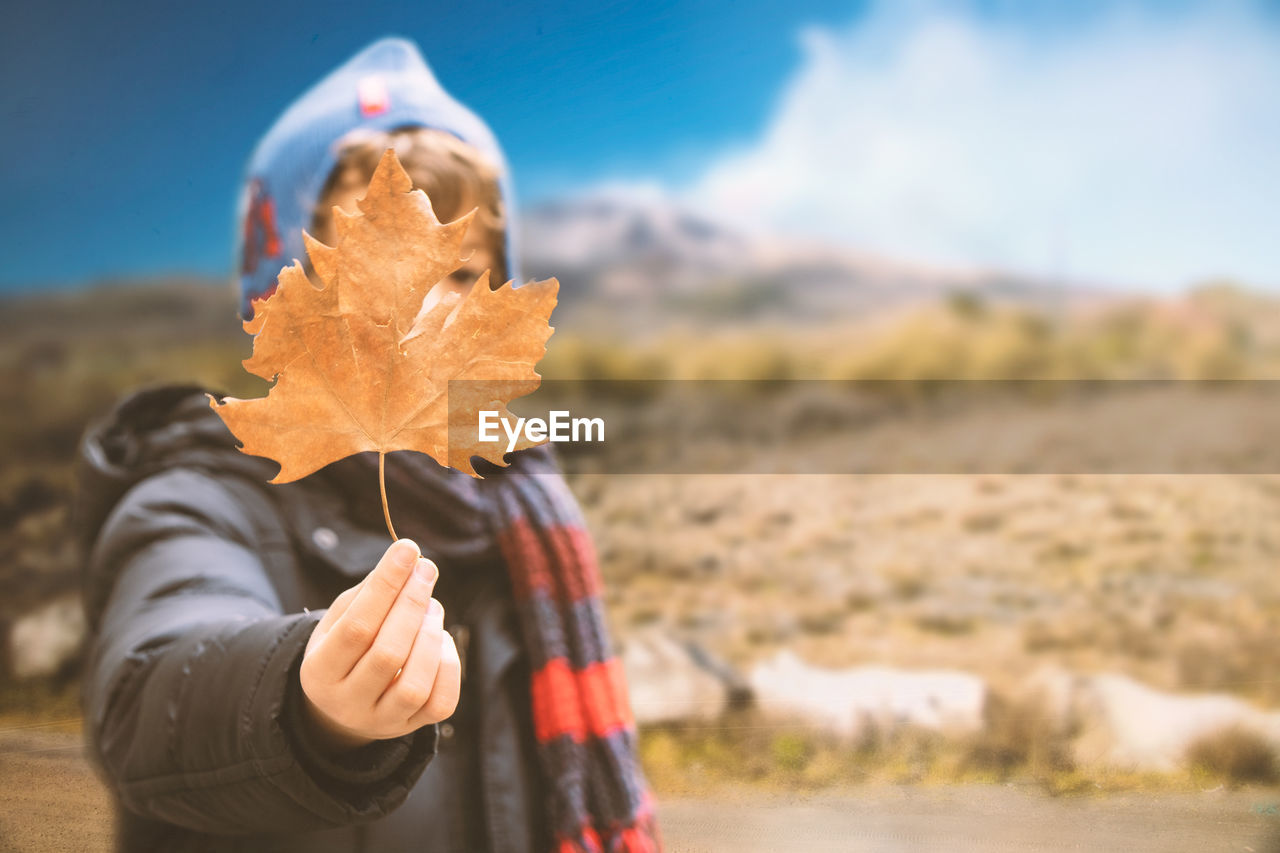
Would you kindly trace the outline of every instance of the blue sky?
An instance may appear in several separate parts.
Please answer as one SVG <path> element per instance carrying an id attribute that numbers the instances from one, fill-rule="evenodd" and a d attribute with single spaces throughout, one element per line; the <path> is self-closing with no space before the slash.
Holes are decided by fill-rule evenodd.
<path id="1" fill-rule="evenodd" d="M 751 230 L 809 233 L 855 248 L 950 265 L 991 266 L 1165 289 L 1211 274 L 1236 275 L 1264 286 L 1280 286 L 1280 250 L 1270 247 L 1280 193 L 1280 22 L 1276 3 L 867 3 L 792 0 L 778 2 L 598 3 L 367 3 L 354 16 L 348 3 L 32 3 L 12 6 L 0 37 L 0 190 L 7 202 L 0 210 L 0 290 L 183 270 L 222 276 L 230 267 L 233 207 L 244 159 L 281 109 L 325 72 L 373 39 L 394 32 L 417 40 L 444 85 L 489 121 L 505 145 L 524 202 L 602 184 L 654 188 Z"/>
<path id="2" fill-rule="evenodd" d="M 230 267 L 233 204 L 245 160 L 254 143 L 288 103 L 327 71 L 376 37 L 395 33 L 416 39 L 444 86 L 488 120 L 507 149 L 522 200 L 529 200 L 583 181 L 647 170 L 667 179 L 688 175 L 717 145 L 748 137 L 764 120 L 770 103 L 800 55 L 794 32 L 803 23 L 842 23 L 857 13 L 855 5 L 807 0 L 778 3 L 564 3 L 539 5 L 526 3 L 361 3 L 306 2 L 231 2 L 197 4 L 168 2 L 11 4 L 0 39 L 4 86 L 0 109 L 0 191 L 6 200 L 0 220 L 5 248 L 0 286 L 183 269 L 220 274 Z"/>

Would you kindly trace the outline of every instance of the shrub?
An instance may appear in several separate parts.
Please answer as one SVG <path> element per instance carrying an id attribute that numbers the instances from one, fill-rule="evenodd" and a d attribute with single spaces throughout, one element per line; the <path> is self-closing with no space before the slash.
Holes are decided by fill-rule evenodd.
<path id="1" fill-rule="evenodd" d="M 1270 743 L 1258 733 L 1237 727 L 1233 727 L 1200 738 L 1187 749 L 1187 759 L 1193 770 L 1209 774 L 1234 785 L 1253 783 L 1267 784 L 1276 782 L 1278 778 L 1275 752 Z"/>

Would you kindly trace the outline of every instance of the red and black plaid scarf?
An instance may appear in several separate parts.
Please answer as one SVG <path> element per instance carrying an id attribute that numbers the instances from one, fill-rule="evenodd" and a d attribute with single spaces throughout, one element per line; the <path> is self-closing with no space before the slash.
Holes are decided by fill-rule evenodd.
<path id="1" fill-rule="evenodd" d="M 516 466 L 493 478 L 498 540 L 512 581 L 525 645 L 531 664 L 532 709 L 542 768 L 550 783 L 550 819 L 556 838 L 554 853 L 610 852 L 657 853 L 660 843 L 652 802 L 636 757 L 636 732 L 630 709 L 621 662 L 613 654 L 605 625 L 599 568 L 577 504 L 554 465 Z"/>

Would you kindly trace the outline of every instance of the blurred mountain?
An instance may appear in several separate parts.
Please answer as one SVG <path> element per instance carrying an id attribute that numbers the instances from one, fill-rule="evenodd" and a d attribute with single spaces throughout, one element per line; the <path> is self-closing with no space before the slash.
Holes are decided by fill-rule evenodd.
<path id="1" fill-rule="evenodd" d="M 802 239 L 745 233 L 688 208 L 658 190 L 615 187 L 545 202 L 523 212 L 521 222 L 525 279 L 557 277 L 562 285 L 558 316 L 594 329 L 643 332 L 681 326 L 787 325 L 861 318 L 886 311 L 954 298 L 983 304 L 1007 304 L 1050 312 L 1116 298 L 1121 291 L 994 270 L 932 266 Z M 109 319 L 155 326 L 157 334 L 183 335 L 195 325 L 223 330 L 235 320 L 233 290 L 223 278 L 174 275 L 163 277 L 107 280 L 54 287 L 24 288 L 0 295 L 6 308 L 0 320 L 0 331 L 23 336 L 33 331 L 84 326 L 88 332 Z"/>
<path id="2" fill-rule="evenodd" d="M 529 261 L 582 268 L 597 267 L 612 263 L 662 263 L 674 267 L 705 271 L 746 271 L 757 248 L 749 239 L 725 226 L 680 207 L 656 191 L 605 189 L 593 193 L 549 201 L 525 213 L 524 233 Z"/>
<path id="3" fill-rule="evenodd" d="M 209 339 L 238 340 L 241 336 L 235 293 L 226 278 L 179 275 L 148 278 L 107 280 L 44 290 L 27 290 L 0 296 L 0 336 L 8 343 L 61 341 L 76 342 L 114 340 L 127 328 L 130 340 L 167 343 Z"/>
<path id="4" fill-rule="evenodd" d="M 733 322 L 752 321 L 786 322 L 860 315 L 955 294 L 1050 309 L 1098 297 L 1100 290 L 988 270 L 933 267 L 803 240 L 750 235 L 688 209 L 656 190 L 608 188 L 544 203 L 525 211 L 523 222 L 524 276 L 536 278 L 557 277 L 562 283 L 561 307 L 565 313 L 586 314 L 613 325 L 648 326 L 684 319 Z"/>

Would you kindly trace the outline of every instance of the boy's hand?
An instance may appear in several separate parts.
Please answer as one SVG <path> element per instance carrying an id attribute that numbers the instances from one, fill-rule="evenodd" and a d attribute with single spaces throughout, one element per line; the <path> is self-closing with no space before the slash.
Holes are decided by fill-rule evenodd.
<path id="1" fill-rule="evenodd" d="M 395 738 L 452 715 L 459 699 L 461 667 L 451 636 L 443 630 L 443 607 L 431 596 L 439 572 L 411 540 L 401 539 L 390 546 L 373 571 L 355 586 L 339 594 L 316 627 L 307 646 L 299 672 L 308 717 L 318 741 L 335 752 L 356 748 L 376 740 Z"/>

